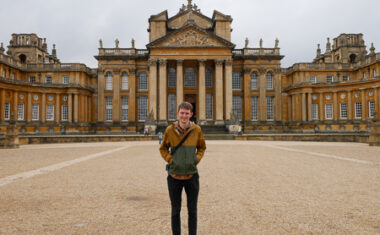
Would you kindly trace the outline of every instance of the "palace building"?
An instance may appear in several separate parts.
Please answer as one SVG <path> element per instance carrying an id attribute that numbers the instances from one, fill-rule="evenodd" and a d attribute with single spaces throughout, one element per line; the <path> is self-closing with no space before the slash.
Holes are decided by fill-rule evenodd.
<path id="1" fill-rule="evenodd" d="M 251 48 L 247 38 L 244 48 L 237 49 L 231 39 L 231 16 L 215 11 L 211 18 L 202 14 L 195 4 L 188 0 L 188 4 L 182 6 L 177 14 L 171 17 L 164 11 L 149 18 L 149 41 L 144 49 L 136 49 L 133 40 L 130 48 L 120 48 L 117 38 L 113 48 L 104 48 L 101 39 L 97 55 L 98 67 L 93 69 L 79 63 L 62 63 L 58 58 L 54 44 L 51 54 L 48 52 L 46 40 L 34 34 L 13 34 L 6 53 L 2 42 L 0 49 L 0 132 L 5 132 L 7 124 L 13 116 L 16 121 L 19 132 L 27 134 L 46 133 L 124 133 L 141 131 L 147 120 L 163 127 L 176 120 L 176 105 L 183 101 L 192 102 L 197 122 L 203 126 L 223 127 L 234 121 L 239 121 L 245 133 L 261 132 L 316 131 L 356 132 L 367 131 L 370 120 L 380 113 L 380 53 L 376 53 L 373 43 L 367 52 L 362 34 L 341 34 L 331 41 L 327 39 L 326 48 L 323 54 L 318 44 L 315 60 L 309 63 L 297 63 L 288 68 L 282 68 L 279 40 L 273 41 L 273 48 L 264 48 L 260 40 L 260 48 Z"/>

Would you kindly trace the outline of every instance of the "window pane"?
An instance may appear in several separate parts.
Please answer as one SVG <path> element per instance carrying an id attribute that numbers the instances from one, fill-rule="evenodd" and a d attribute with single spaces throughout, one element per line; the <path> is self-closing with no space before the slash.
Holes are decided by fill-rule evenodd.
<path id="1" fill-rule="evenodd" d="M 273 74 L 270 72 L 268 72 L 267 75 L 267 89 L 273 89 Z"/>
<path id="2" fill-rule="evenodd" d="M 112 81 L 112 74 L 111 72 L 107 72 L 106 75 L 106 90 L 112 90 L 113 86 Z"/>
<path id="3" fill-rule="evenodd" d="M 64 76 L 63 79 L 63 84 L 69 84 L 69 77 L 68 76 Z"/>
<path id="4" fill-rule="evenodd" d="M 331 103 L 327 103 L 329 104 L 325 104 L 325 116 L 326 120 L 330 120 L 333 119 L 333 114 L 332 107 L 333 107 Z"/>
<path id="5" fill-rule="evenodd" d="M 233 96 L 233 112 L 238 118 L 240 121 L 242 118 L 242 112 L 241 101 L 241 97 L 239 96 Z"/>
<path id="6" fill-rule="evenodd" d="M 341 119 L 347 119 L 347 103 L 341 103 L 340 106 L 340 115 Z"/>
<path id="7" fill-rule="evenodd" d="M 232 89 L 235 90 L 240 90 L 241 88 L 241 73 L 239 72 L 233 72 L 232 75 Z"/>
<path id="8" fill-rule="evenodd" d="M 369 101 L 369 116 L 370 118 L 374 118 L 375 116 L 375 101 Z"/>
<path id="9" fill-rule="evenodd" d="M 317 120 L 319 119 L 318 116 L 318 104 L 312 104 L 312 118 L 313 120 Z"/>
<path id="10" fill-rule="evenodd" d="M 313 84 L 315 84 L 317 80 L 316 81 L 316 77 L 317 76 L 313 75 L 311 76 L 310 77 L 310 82 Z"/>
<path id="11" fill-rule="evenodd" d="M 258 88 L 258 79 L 256 71 L 255 73 L 254 71 L 251 75 L 251 90 L 257 90 Z"/>
<path id="12" fill-rule="evenodd" d="M 168 119 L 171 120 L 176 120 L 176 95 L 174 94 L 169 94 L 168 97 Z"/>
<path id="13" fill-rule="evenodd" d="M 251 110 L 252 108 L 251 118 L 253 121 L 257 121 L 258 119 L 258 98 L 259 97 L 255 96 L 251 98 Z"/>
<path id="14" fill-rule="evenodd" d="M 213 120 L 213 98 L 212 94 L 206 94 L 206 120 Z"/>
<path id="15" fill-rule="evenodd" d="M 10 104 L 11 103 L 7 102 L 5 104 L 4 118 L 5 120 L 9 120 L 10 118 Z"/>
<path id="16" fill-rule="evenodd" d="M 39 104 L 32 104 L 32 120 L 39 120 Z"/>
<path id="17" fill-rule="evenodd" d="M 128 121 L 128 97 L 124 96 L 122 98 L 122 121 Z"/>
<path id="18" fill-rule="evenodd" d="M 18 103 L 18 108 L 17 119 L 20 120 L 24 120 L 24 104 L 22 103 Z"/>
<path id="19" fill-rule="evenodd" d="M 46 76 L 45 79 L 45 83 L 47 84 L 51 84 L 52 82 L 52 78 L 50 76 Z"/>
<path id="20" fill-rule="evenodd" d="M 274 118 L 274 106 L 273 102 L 274 98 L 273 96 L 268 96 L 267 99 L 267 120 L 273 120 Z"/>
<path id="21" fill-rule="evenodd" d="M 128 74 L 125 72 L 123 72 L 122 75 L 122 90 L 128 90 L 129 88 Z"/>
<path id="22" fill-rule="evenodd" d="M 68 119 L 68 106 L 69 105 L 65 104 L 61 106 L 61 112 L 62 110 L 61 116 L 61 120 L 63 121 L 67 121 Z"/>
<path id="23" fill-rule="evenodd" d="M 361 102 L 355 102 L 355 118 L 361 118 L 362 116 L 362 106 Z"/>
<path id="24" fill-rule="evenodd" d="M 106 97 L 106 121 L 112 121 L 112 97 Z"/>
<path id="25" fill-rule="evenodd" d="M 46 120 L 51 121 L 55 120 L 54 119 L 54 105 L 50 104 L 46 106 Z"/>
<path id="26" fill-rule="evenodd" d="M 146 72 L 141 72 L 140 74 L 139 72 L 138 79 L 138 89 L 141 90 L 148 90 L 148 77 Z"/>
<path id="27" fill-rule="evenodd" d="M 212 74 L 211 70 L 207 69 L 206 70 L 206 88 L 212 88 Z"/>
<path id="28" fill-rule="evenodd" d="M 192 68 L 188 68 L 185 70 L 184 87 L 189 88 L 196 88 L 196 77 L 195 70 Z"/>
<path id="29" fill-rule="evenodd" d="M 172 68 L 170 68 L 168 74 L 168 87 L 173 88 L 177 87 L 176 86 L 176 69 Z"/>
<path id="30" fill-rule="evenodd" d="M 146 118 L 148 113 L 148 98 L 145 96 L 142 96 L 138 97 L 138 121 L 145 121 Z"/>

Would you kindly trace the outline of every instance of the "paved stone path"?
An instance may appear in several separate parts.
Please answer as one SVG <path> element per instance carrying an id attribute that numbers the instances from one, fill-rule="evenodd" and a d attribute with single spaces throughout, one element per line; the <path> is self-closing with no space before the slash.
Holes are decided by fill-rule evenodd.
<path id="1" fill-rule="evenodd" d="M 380 148 L 357 143 L 230 141 L 207 141 L 206 155 L 199 165 L 201 189 L 199 199 L 199 234 L 306 234 L 310 233 L 325 234 L 380 234 Z M 15 150 L 0 150 L 0 234 L 170 234 L 170 204 L 167 191 L 165 164 L 159 155 L 157 142 L 113 142 L 105 143 L 27 145 Z M 184 200 L 182 214 L 183 232 L 187 234 L 186 200 Z"/>

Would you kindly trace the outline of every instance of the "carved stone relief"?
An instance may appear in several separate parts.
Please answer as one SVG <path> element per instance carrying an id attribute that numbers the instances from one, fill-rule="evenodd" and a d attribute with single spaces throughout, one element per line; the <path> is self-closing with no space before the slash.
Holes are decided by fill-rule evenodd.
<path id="1" fill-rule="evenodd" d="M 163 43 L 162 46 L 182 46 L 180 47 L 187 46 L 204 46 L 202 47 L 209 46 L 220 46 L 221 44 L 205 35 L 203 35 L 199 33 L 194 30 L 190 30 L 176 37 L 171 38 L 166 42 Z"/>

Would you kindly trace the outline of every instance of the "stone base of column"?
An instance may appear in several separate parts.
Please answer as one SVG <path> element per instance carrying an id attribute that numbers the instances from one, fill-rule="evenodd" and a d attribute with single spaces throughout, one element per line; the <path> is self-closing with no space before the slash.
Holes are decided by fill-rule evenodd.
<path id="1" fill-rule="evenodd" d="M 206 120 L 198 120 L 197 124 L 200 125 L 206 125 L 207 124 Z"/>
<path id="2" fill-rule="evenodd" d="M 225 125 L 225 121 L 223 120 L 215 120 L 214 123 L 214 125 Z"/>

